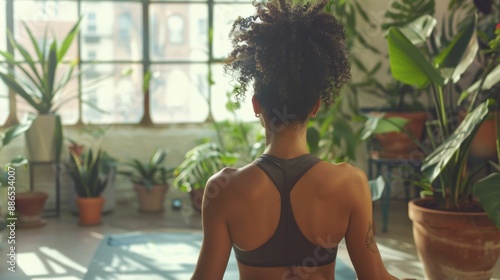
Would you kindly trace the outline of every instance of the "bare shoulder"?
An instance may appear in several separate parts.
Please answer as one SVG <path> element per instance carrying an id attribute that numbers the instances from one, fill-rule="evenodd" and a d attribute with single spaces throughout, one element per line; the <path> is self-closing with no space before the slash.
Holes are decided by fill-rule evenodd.
<path id="1" fill-rule="evenodd" d="M 342 188 L 343 193 L 353 193 L 353 194 L 361 192 L 366 189 L 367 179 L 366 173 L 361 169 L 355 166 L 348 163 L 333 164 L 331 163 L 325 162 L 323 169 L 319 171 L 324 174 L 328 174 L 327 180 L 333 183 L 332 185 L 338 186 Z"/>
<path id="2" fill-rule="evenodd" d="M 206 184 L 205 191 L 205 193 L 217 193 L 217 194 L 221 192 L 221 190 L 226 189 L 230 186 L 231 182 L 231 178 L 236 171 L 237 173 L 237 168 L 235 168 L 226 167 L 221 170 L 210 177 Z"/>

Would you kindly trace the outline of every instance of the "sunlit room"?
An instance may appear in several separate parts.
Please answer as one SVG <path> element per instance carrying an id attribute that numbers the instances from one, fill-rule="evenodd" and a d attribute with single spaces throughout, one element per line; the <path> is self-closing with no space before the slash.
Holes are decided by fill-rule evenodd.
<path id="1" fill-rule="evenodd" d="M 500 17 L 500 0 L 261 0 L 0 0 L 0 280 L 145 279 L 353 280 L 358 279 L 500 280 Z"/>

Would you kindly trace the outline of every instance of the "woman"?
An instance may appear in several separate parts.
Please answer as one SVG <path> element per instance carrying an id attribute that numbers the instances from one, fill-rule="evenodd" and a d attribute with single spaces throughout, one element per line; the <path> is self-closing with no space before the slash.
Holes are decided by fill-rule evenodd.
<path id="1" fill-rule="evenodd" d="M 242 97 L 252 82 L 254 90 L 252 101 L 255 114 L 260 120 L 266 131 L 266 149 L 263 155 L 253 163 L 238 169 L 227 168 L 214 175 L 207 184 L 203 201 L 203 221 L 204 237 L 198 262 L 192 279 L 222 279 L 232 247 L 238 260 L 240 279 L 272 280 L 277 279 L 334 279 L 334 272 L 337 244 L 345 237 L 347 248 L 359 279 L 395 279 L 386 271 L 373 237 L 371 196 L 366 177 L 362 171 L 348 164 L 335 165 L 322 161 L 308 153 L 306 138 L 306 125 L 309 117 L 314 118 L 319 110 L 321 101 L 329 105 L 350 76 L 350 70 L 343 29 L 333 16 L 323 12 L 326 3 L 322 2 L 315 5 L 294 6 L 283 0 L 275 4 L 258 4 L 256 16 L 236 20 L 230 34 L 234 48 L 227 59 L 226 72 L 234 74 L 241 85 L 238 89 L 238 97 Z"/>

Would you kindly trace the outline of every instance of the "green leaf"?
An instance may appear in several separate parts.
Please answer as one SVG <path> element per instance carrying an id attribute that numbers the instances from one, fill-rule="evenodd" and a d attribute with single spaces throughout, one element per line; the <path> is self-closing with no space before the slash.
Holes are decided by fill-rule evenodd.
<path id="1" fill-rule="evenodd" d="M 366 140 L 375 134 L 395 132 L 401 132 L 409 120 L 404 118 L 398 117 L 393 117 L 385 118 L 383 114 L 375 116 L 370 115 L 364 125 L 363 129 L 361 133 L 361 139 Z"/>
<path id="2" fill-rule="evenodd" d="M 9 74 L 5 74 L 0 72 L 0 77 L 8 87 L 12 89 L 13 91 L 17 93 L 34 108 L 38 111 L 40 107 L 38 103 L 34 100 L 32 95 L 27 92 L 16 80 L 13 76 Z"/>
<path id="3" fill-rule="evenodd" d="M 410 40 L 413 45 L 419 45 L 425 43 L 430 37 L 434 29 L 437 24 L 437 20 L 430 15 L 424 15 L 412 22 L 404 26 L 400 27 L 400 31 Z"/>
<path id="4" fill-rule="evenodd" d="M 29 36 L 33 47 L 38 57 L 38 60 L 41 61 L 43 60 L 43 54 L 40 48 L 37 40 L 33 34 L 31 30 L 23 20 L 22 23 Z"/>
<path id="5" fill-rule="evenodd" d="M 42 113 L 49 113 L 51 109 L 52 102 L 54 95 L 54 90 L 55 78 L 58 65 L 57 56 L 57 42 L 58 41 L 54 40 L 51 45 L 49 51 L 49 57 L 47 63 L 47 72 L 46 76 L 47 80 L 47 85 L 46 92 L 42 92 L 43 96 L 43 99 L 45 103 L 47 112 Z"/>
<path id="6" fill-rule="evenodd" d="M 375 201 L 381 198 L 382 195 L 386 184 L 384 177 L 381 174 L 380 176 L 373 180 L 369 180 L 369 185 L 371 192 L 372 197 L 372 201 Z"/>
<path id="7" fill-rule="evenodd" d="M 500 229 L 500 173 L 493 173 L 477 182 L 474 186 L 473 189 L 474 194 L 478 199 L 481 205 L 490 219 L 493 221 L 496 226 Z"/>
<path id="8" fill-rule="evenodd" d="M 57 61 L 58 63 L 62 61 L 62 60 L 66 54 L 66 53 L 70 47 L 76 35 L 78 34 L 79 30 L 79 26 L 81 21 L 83 17 L 81 15 L 78 20 L 72 28 L 65 37 L 57 54 Z"/>
<path id="9" fill-rule="evenodd" d="M 440 68 L 441 72 L 445 78 L 450 79 L 455 83 L 460 79 L 460 77 L 473 62 L 479 48 L 478 42 L 476 34 L 477 15 L 452 41 L 446 49 L 435 58 L 434 63 Z"/>
<path id="10" fill-rule="evenodd" d="M 382 24 L 382 29 L 386 30 L 392 27 L 401 27 L 406 25 L 425 15 L 434 15 L 435 11 L 435 0 L 401 0 L 393 2 L 390 9 L 385 13 L 385 18 L 392 21 Z"/>
<path id="11" fill-rule="evenodd" d="M 8 128 L 0 137 L 2 140 L 2 147 L 6 146 L 8 144 L 14 139 L 23 133 L 30 128 L 32 123 L 32 119 L 28 119 L 28 120 L 21 124 L 15 125 Z"/>
<path id="12" fill-rule="evenodd" d="M 475 132 L 488 113 L 488 102 L 483 102 L 469 114 L 465 118 L 456 130 L 452 133 L 448 139 L 434 150 L 431 154 L 426 157 L 422 166 L 421 169 L 429 180 L 431 183 L 435 180 L 452 160 L 466 160 L 464 159 L 455 159 L 454 156 L 459 149 L 469 150 L 468 149 L 465 144 L 467 139 Z M 453 162 L 459 166 L 460 162 Z M 454 185 L 449 187 L 455 187 Z"/>
<path id="13" fill-rule="evenodd" d="M 422 88 L 432 83 L 442 86 L 444 85 L 444 79 L 440 74 L 430 63 L 418 48 L 414 46 L 404 34 L 397 28 L 392 27 L 389 31 L 388 36 L 390 66 L 393 77 L 397 80 L 410 85 L 415 85 Z"/>
<path id="14" fill-rule="evenodd" d="M 481 89 L 482 91 L 489 90 L 494 86 L 499 83 L 500 83 L 500 65 L 497 65 L 488 75 L 485 79 L 485 80 Z M 470 95 L 476 92 L 481 84 L 481 80 L 478 80 L 472 85 L 462 93 L 458 101 L 458 104 L 460 104 Z"/>

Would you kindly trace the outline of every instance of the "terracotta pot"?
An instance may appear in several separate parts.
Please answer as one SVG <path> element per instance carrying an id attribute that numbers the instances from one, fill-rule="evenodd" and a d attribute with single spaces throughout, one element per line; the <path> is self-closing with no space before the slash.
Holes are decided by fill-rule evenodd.
<path id="1" fill-rule="evenodd" d="M 198 212 L 201 213 L 202 205 L 202 201 L 204 192 L 204 188 L 200 189 L 192 189 L 190 192 L 190 196 L 193 209 Z"/>
<path id="2" fill-rule="evenodd" d="M 500 112 L 496 112 L 494 113 L 490 113 L 487 119 L 482 123 L 473 139 L 471 143 L 470 150 L 470 155 L 479 158 L 495 158 L 497 154 L 496 145 L 496 134 L 495 113 L 500 117 Z"/>
<path id="3" fill-rule="evenodd" d="M 416 249 L 425 269 L 426 279 L 437 280 L 453 279 L 458 280 L 483 280 L 490 279 L 500 253 L 500 231 L 488 218 L 484 212 L 459 212 L 436 210 L 423 207 L 428 199 L 420 199 L 409 202 L 409 216 L 413 223 L 413 232 Z"/>
<path id="4" fill-rule="evenodd" d="M 140 185 L 135 185 L 134 188 L 138 198 L 139 206 L 139 212 L 162 212 L 164 209 L 163 204 L 164 206 L 164 200 L 166 193 L 169 189 L 169 185 L 154 185 L 149 191 L 144 186 Z"/>
<path id="5" fill-rule="evenodd" d="M 373 136 L 378 140 L 381 150 L 376 152 L 377 156 L 383 158 L 408 158 L 412 152 L 418 150 L 417 144 L 404 132 L 399 133 L 396 132 L 377 134 Z M 426 119 L 427 121 L 427 112 L 388 112 L 384 113 L 385 117 L 397 117 L 404 118 L 409 120 L 405 127 L 417 140 L 422 140 Z"/>
<path id="6" fill-rule="evenodd" d="M 98 225 L 102 224 L 102 209 L 105 201 L 104 197 L 91 197 L 90 198 L 84 197 L 77 197 L 76 200 L 78 206 L 79 220 L 79 225 L 85 226 Z"/>
<path id="7" fill-rule="evenodd" d="M 17 226 L 20 228 L 26 228 L 39 227 L 45 225 L 45 221 L 41 217 L 44 208 L 45 202 L 48 198 L 48 194 L 40 191 L 35 192 L 17 193 L 15 199 L 16 211 L 19 217 L 18 218 Z"/>

